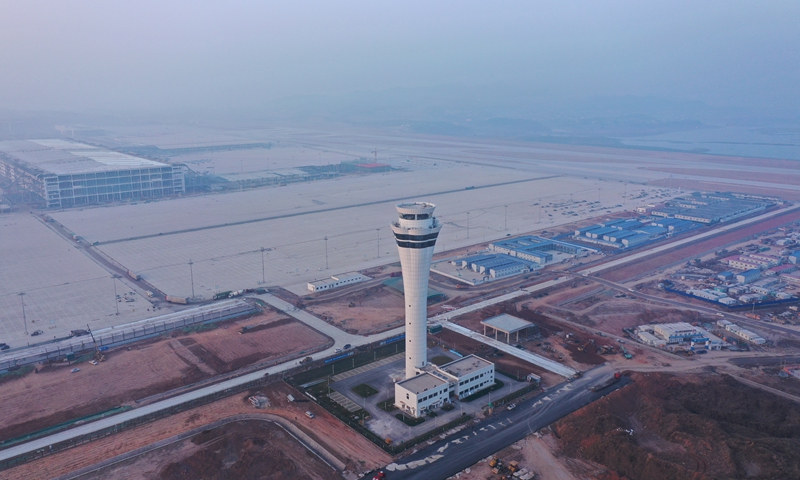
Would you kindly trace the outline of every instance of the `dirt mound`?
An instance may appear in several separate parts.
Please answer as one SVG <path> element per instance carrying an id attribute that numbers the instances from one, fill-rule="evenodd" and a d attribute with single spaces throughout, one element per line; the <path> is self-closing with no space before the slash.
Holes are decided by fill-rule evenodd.
<path id="1" fill-rule="evenodd" d="M 765 392 L 745 386 L 727 376 L 680 377 L 664 374 L 635 374 L 633 384 L 567 417 L 555 425 L 555 432 L 560 436 L 563 453 L 599 463 L 629 479 L 668 480 L 727 478 L 752 478 L 757 479 L 800 478 L 800 457 L 796 453 L 800 447 L 800 412 L 795 404 Z"/>

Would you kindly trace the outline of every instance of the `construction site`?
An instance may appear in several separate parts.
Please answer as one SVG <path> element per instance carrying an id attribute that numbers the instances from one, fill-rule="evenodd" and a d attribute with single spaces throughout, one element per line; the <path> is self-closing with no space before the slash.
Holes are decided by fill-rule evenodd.
<path id="1" fill-rule="evenodd" d="M 212 470 L 224 477 L 246 477 L 269 468 L 276 478 L 372 478 L 382 469 L 389 480 L 409 478 L 645 478 L 658 461 L 678 462 L 672 432 L 654 430 L 643 419 L 653 411 L 684 418 L 647 391 L 655 377 L 688 400 L 693 385 L 708 384 L 710 391 L 735 392 L 760 405 L 795 401 L 800 390 L 780 363 L 794 364 L 800 342 L 791 301 L 774 308 L 757 305 L 739 313 L 658 287 L 666 279 L 698 290 L 713 289 L 708 278 L 724 273 L 719 260 L 769 245 L 789 266 L 799 213 L 795 206 L 780 199 L 737 218 L 662 235 L 639 224 L 643 207 L 686 195 L 673 187 L 660 186 L 657 170 L 640 169 L 619 177 L 627 152 L 608 150 L 592 161 L 563 146 L 549 146 L 537 167 L 520 165 L 501 146 L 478 142 L 481 149 L 495 149 L 491 165 L 468 163 L 444 141 L 424 147 L 449 160 L 432 160 L 416 155 L 411 137 L 398 136 L 396 149 L 378 160 L 392 168 L 367 177 L 356 171 L 342 177 L 263 185 L 143 202 L 120 201 L 60 211 L 4 213 L 0 221 L 22 233 L 0 238 L 9 253 L 1 292 L 3 361 L 0 432 L 3 475 L 19 478 L 186 478 Z M 435 198 L 441 230 L 431 262 L 490 276 L 491 282 L 463 282 L 455 272 L 432 270 L 425 298 L 427 361 L 439 367 L 473 355 L 494 365 L 495 383 L 479 392 L 437 404 L 422 415 L 406 415 L 394 405 L 395 382 L 404 378 L 405 332 L 404 278 L 389 220 L 395 203 L 408 195 L 398 181 L 414 184 L 419 196 Z M 217 174 L 249 168 L 256 171 L 303 166 L 316 155 L 318 164 L 342 162 L 341 154 L 278 144 L 241 149 L 158 153 L 188 165 L 212 157 Z M 703 332 L 723 337 L 720 312 L 729 323 L 762 336 L 764 344 L 728 342 L 729 346 L 698 355 L 687 340 L 674 349 L 641 341 L 637 327 L 661 331 L 673 323 Z M 703 446 L 725 425 L 716 420 L 728 406 L 703 400 L 702 429 L 693 429 L 699 451 L 678 478 L 713 472 Z M 748 461 L 731 460 L 720 468 L 732 475 L 775 478 L 764 457 L 740 446 L 748 434 L 728 433 L 729 459 L 745 451 Z M 621 224 L 634 235 L 657 234 L 645 242 L 623 249 L 575 238 L 575 231 Z M 592 167 L 595 176 L 555 176 L 564 164 Z M 715 158 L 675 154 L 668 162 L 714 164 Z M 793 440 L 775 429 L 760 432 L 787 448 Z M 627 449 L 638 460 L 629 465 L 611 453 Z M 793 472 L 791 458 L 776 450 L 784 471 Z M 598 432 L 588 441 L 574 437 L 582 428 Z M 641 153 L 652 164 L 662 164 L 661 153 Z M 329 137 L 332 142 L 361 142 L 357 136 Z M 619 403 L 637 413 L 627 417 L 615 409 Z M 735 192 L 745 188 L 734 182 L 725 188 Z M 485 202 L 501 190 L 503 201 Z M 312 281 L 327 285 L 309 292 Z M 792 274 L 784 267 L 774 277 Z"/>

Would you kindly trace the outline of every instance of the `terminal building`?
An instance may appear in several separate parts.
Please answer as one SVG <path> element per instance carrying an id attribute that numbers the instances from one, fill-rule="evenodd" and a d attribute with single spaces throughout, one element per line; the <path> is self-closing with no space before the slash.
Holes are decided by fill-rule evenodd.
<path id="1" fill-rule="evenodd" d="M 168 164 L 133 156 L 78 142 L 58 139 L 42 140 L 6 141 L 0 142 L 0 175 L 11 185 L 6 193 L 25 195 L 49 208 L 58 209 L 125 200 L 144 200 L 185 193 L 184 166 Z"/>

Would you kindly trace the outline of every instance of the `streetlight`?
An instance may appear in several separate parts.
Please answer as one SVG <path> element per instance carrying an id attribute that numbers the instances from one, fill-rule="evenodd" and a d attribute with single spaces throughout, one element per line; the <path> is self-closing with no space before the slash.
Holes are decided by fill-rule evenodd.
<path id="1" fill-rule="evenodd" d="M 265 282 L 265 271 L 264 254 L 265 248 L 262 246 L 260 249 L 261 253 L 262 273 L 262 284 L 266 283 Z"/>
<path id="2" fill-rule="evenodd" d="M 377 235 L 377 241 L 378 259 L 380 256 L 380 228 L 378 228 L 376 229 Z"/>
<path id="3" fill-rule="evenodd" d="M 193 280 L 193 263 L 191 259 L 190 259 L 188 263 L 188 264 L 190 268 L 191 290 L 193 299 L 195 296 Z"/>
<path id="4" fill-rule="evenodd" d="M 507 230 L 507 205 L 504 205 L 504 231 Z"/>
<path id="5" fill-rule="evenodd" d="M 116 283 L 117 278 L 121 278 L 117 275 L 115 273 L 112 277 L 114 288 L 114 299 L 115 305 L 116 315 L 119 315 L 118 304 L 117 292 Z"/>
<path id="6" fill-rule="evenodd" d="M 329 267 L 328 262 L 328 237 L 326 236 L 324 237 L 325 245 L 325 259 L 326 271 Z"/>
<path id="7" fill-rule="evenodd" d="M 469 227 L 470 211 L 466 212 L 467 216 L 467 239 L 469 239 Z"/>
<path id="8" fill-rule="evenodd" d="M 28 335 L 27 324 L 25 310 L 24 296 L 27 295 L 23 292 L 19 292 L 18 294 L 20 297 L 21 301 L 23 318 L 25 334 Z"/>

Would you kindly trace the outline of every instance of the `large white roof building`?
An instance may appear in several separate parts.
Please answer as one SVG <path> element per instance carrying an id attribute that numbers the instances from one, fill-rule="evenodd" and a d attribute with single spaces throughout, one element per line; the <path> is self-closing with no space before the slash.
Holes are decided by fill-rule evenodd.
<path id="1" fill-rule="evenodd" d="M 69 140 L 55 139 L 8 141 L 0 142 L 0 176 L 4 177 L 18 189 L 38 196 L 48 208 L 62 208 L 108 202 L 117 200 L 146 199 L 185 192 L 183 166 L 168 164 L 109 150 L 96 146 Z"/>

